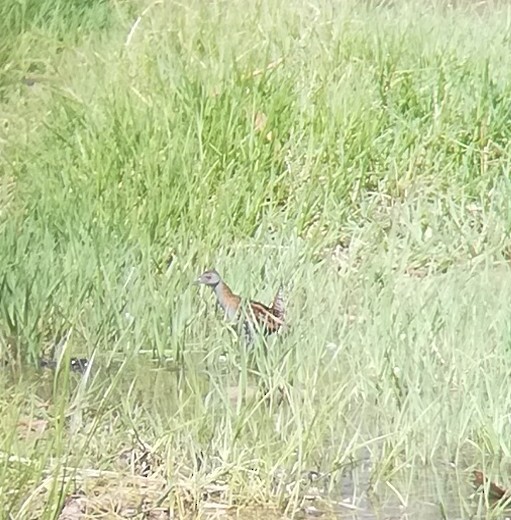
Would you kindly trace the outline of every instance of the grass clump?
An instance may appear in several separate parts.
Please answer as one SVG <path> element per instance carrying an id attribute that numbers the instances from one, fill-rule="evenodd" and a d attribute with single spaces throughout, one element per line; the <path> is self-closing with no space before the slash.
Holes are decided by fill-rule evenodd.
<path id="1" fill-rule="evenodd" d="M 93 514 L 207 516 L 221 508 L 265 507 L 290 516 L 319 507 L 334 514 L 373 507 L 384 512 L 432 501 L 444 516 L 483 512 L 464 485 L 467 469 L 479 465 L 491 474 L 505 474 L 508 462 L 509 286 L 509 110 L 511 99 L 507 37 L 509 13 L 505 5 L 482 9 L 404 2 L 377 6 L 327 2 L 315 7 L 267 0 L 255 3 L 191 2 L 24 2 L 0 6 L 3 66 L 0 76 L 1 129 L 0 226 L 0 336 L 3 396 L 0 400 L 0 509 L 13 518 L 53 518 L 74 505 Z M 287 286 L 290 332 L 248 352 L 215 311 L 211 297 L 190 284 L 205 267 L 215 266 L 241 295 L 269 302 L 281 280 Z M 66 362 L 74 355 L 92 358 L 91 369 L 82 377 L 69 373 Z M 41 356 L 59 358 L 57 372 L 36 369 Z"/>

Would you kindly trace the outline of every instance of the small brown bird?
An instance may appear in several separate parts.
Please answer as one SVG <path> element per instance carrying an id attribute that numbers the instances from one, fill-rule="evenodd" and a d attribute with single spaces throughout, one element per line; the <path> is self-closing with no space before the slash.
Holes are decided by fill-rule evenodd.
<path id="1" fill-rule="evenodd" d="M 246 316 L 243 324 L 249 341 L 253 340 L 254 329 L 259 328 L 265 336 L 278 332 L 281 328 L 285 326 L 285 309 L 283 297 L 283 289 L 280 287 L 270 307 L 255 301 L 248 301 L 245 306 L 241 297 L 233 293 L 229 286 L 224 282 L 219 274 L 216 270 L 210 270 L 203 273 L 195 282 L 209 286 L 214 292 L 216 296 L 218 305 L 220 306 L 229 320 L 234 320 L 239 317 L 240 310 L 246 306 Z"/>

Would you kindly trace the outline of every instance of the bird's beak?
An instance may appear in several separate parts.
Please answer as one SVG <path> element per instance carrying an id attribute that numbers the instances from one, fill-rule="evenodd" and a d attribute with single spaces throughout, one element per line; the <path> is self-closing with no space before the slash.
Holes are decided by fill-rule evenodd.
<path id="1" fill-rule="evenodd" d="M 198 278 L 191 283 L 194 285 L 200 285 L 201 283 L 201 279 L 200 277 Z"/>

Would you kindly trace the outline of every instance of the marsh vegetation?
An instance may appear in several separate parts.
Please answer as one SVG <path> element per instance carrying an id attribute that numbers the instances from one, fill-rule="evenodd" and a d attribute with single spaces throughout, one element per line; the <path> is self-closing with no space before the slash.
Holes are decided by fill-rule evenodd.
<path id="1" fill-rule="evenodd" d="M 510 457 L 511 291 L 510 250 L 511 10 L 504 4 L 395 1 L 391 3 L 262 1 L 24 0 L 0 3 L 0 384 L 0 517 L 44 520 L 74 513 L 74 518 L 287 518 L 322 514 L 326 518 L 499 518 L 505 505 L 493 506 L 469 484 L 474 467 L 507 486 Z M 268 303 L 283 282 L 290 326 L 287 334 L 254 343 L 251 353 L 215 309 L 212 295 L 191 283 L 203 270 L 217 267 L 239 294 Z M 91 360 L 84 375 L 69 372 L 67 363 L 72 356 Z M 39 369 L 39 358 L 56 356 L 57 370 Z"/>

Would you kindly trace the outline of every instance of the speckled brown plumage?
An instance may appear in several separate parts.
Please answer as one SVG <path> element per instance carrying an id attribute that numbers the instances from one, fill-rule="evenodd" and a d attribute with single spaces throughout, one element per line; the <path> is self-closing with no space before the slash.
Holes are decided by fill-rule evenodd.
<path id="1" fill-rule="evenodd" d="M 229 320 L 234 320 L 244 314 L 243 324 L 249 340 L 253 340 L 254 331 L 258 329 L 265 335 L 269 335 L 278 332 L 285 324 L 285 309 L 283 297 L 283 289 L 280 287 L 273 301 L 271 307 L 255 301 L 250 300 L 244 303 L 241 297 L 234 293 L 224 281 L 216 270 L 210 270 L 205 272 L 197 279 L 197 283 L 207 285 L 212 289 L 216 296 L 218 304 L 222 309 Z"/>

